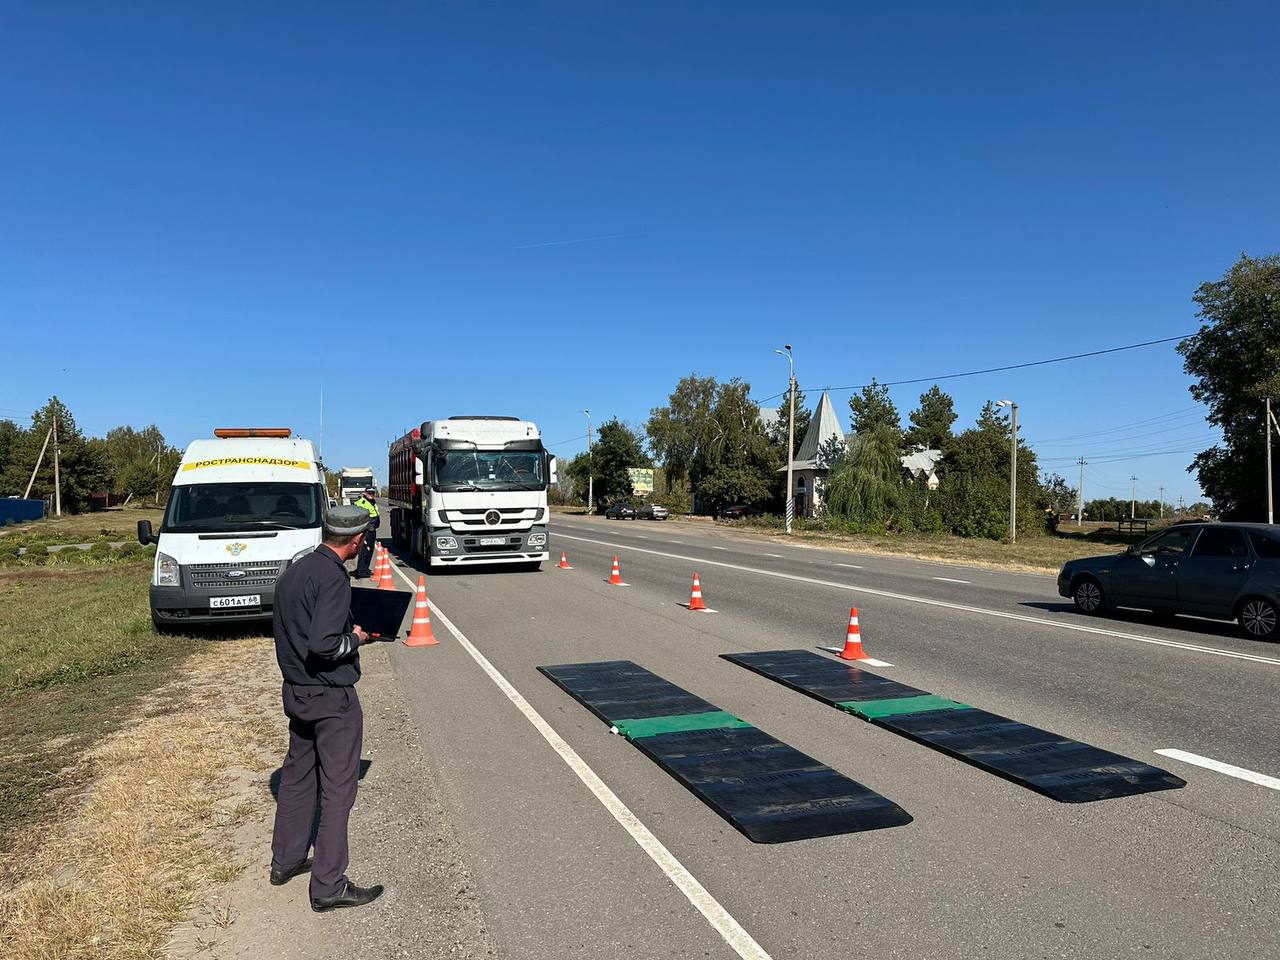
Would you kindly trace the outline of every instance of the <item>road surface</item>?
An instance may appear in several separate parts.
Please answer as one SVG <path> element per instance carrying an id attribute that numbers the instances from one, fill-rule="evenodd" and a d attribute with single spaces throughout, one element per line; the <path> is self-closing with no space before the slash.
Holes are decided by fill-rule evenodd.
<path id="1" fill-rule="evenodd" d="M 759 542 L 686 525 L 556 517 L 552 523 L 554 558 L 565 549 L 575 569 L 526 573 L 471 570 L 428 577 L 439 647 L 394 650 L 393 666 L 440 782 L 496 940 L 511 958 L 711 958 L 1228 957 L 1275 955 L 1280 914 L 1280 792 L 1266 781 L 1280 773 L 1279 648 L 1242 639 L 1228 626 L 1192 620 L 1172 625 L 1137 615 L 1111 621 L 1075 615 L 1047 577 Z M 629 658 L 891 798 L 916 818 L 906 827 L 774 845 L 755 845 L 535 670 L 538 665 Z M 855 603 L 869 654 L 891 664 L 876 673 L 1164 767 L 1189 781 L 1182 790 L 1076 805 L 1063 805 L 844 714 L 719 659 L 718 653 L 838 644 Z M 1154 753 L 1174 749 L 1244 770 L 1227 774 Z M 714 615 L 684 610 L 695 569 Z M 396 584 L 407 590 L 423 566 L 400 557 Z M 619 556 L 627 589 L 606 585 L 612 556 Z"/>

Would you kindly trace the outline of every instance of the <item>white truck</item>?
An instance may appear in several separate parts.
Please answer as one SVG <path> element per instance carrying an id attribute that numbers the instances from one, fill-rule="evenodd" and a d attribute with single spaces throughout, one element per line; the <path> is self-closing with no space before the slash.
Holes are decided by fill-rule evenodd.
<path id="1" fill-rule="evenodd" d="M 364 494 L 367 489 L 376 487 L 372 467 L 343 467 L 339 475 L 339 493 L 338 500 L 343 505 L 351 505 Z"/>
<path id="2" fill-rule="evenodd" d="M 270 618 L 276 579 L 291 564 L 319 546 L 328 501 L 321 464 L 312 441 L 293 438 L 288 428 L 221 428 L 214 431 L 214 439 L 196 439 L 188 445 L 178 466 L 160 530 L 155 533 L 149 520 L 138 521 L 138 540 L 158 545 L 150 590 L 151 617 L 157 629 L 168 630 L 195 624 Z"/>
<path id="3" fill-rule="evenodd" d="M 387 508 L 392 540 L 435 567 L 460 567 L 487 564 L 513 564 L 536 570 L 549 555 L 547 489 L 556 479 L 556 460 L 544 449 L 536 423 L 503 416 L 464 416 L 426 422 L 390 445 Z"/>

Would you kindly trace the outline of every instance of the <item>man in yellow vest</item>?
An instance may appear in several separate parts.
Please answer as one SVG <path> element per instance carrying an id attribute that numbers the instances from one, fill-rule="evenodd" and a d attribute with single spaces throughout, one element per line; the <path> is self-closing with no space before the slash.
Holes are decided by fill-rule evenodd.
<path id="1" fill-rule="evenodd" d="M 377 492 L 376 488 L 371 487 L 366 489 L 362 496 L 354 502 L 353 506 L 363 509 L 369 516 L 368 531 L 364 538 L 360 549 L 355 576 L 360 579 L 368 579 L 371 575 L 371 565 L 376 539 L 376 534 L 379 523 L 379 512 L 376 504 Z"/>

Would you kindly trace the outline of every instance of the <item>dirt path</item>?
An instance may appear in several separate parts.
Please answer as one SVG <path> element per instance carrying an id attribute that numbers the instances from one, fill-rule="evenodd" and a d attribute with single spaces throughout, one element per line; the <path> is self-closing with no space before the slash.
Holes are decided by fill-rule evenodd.
<path id="1" fill-rule="evenodd" d="M 381 899 L 368 907 L 318 916 L 309 909 L 305 875 L 280 888 L 266 882 L 273 808 L 269 780 L 285 747 L 285 722 L 279 711 L 278 672 L 269 648 L 256 668 L 272 678 L 261 705 L 265 715 L 277 717 L 278 749 L 267 769 L 241 777 L 240 790 L 257 811 L 235 830 L 231 843 L 246 869 L 232 883 L 216 888 L 188 922 L 176 930 L 168 955 L 174 958 L 317 960 L 328 957 L 475 958 L 496 956 L 473 887 L 406 710 L 402 694 L 393 677 L 386 647 L 374 646 L 361 655 L 364 672 L 359 690 L 365 713 L 364 760 L 368 762 L 350 824 L 351 877 L 360 884 L 382 882 L 388 889 Z"/>

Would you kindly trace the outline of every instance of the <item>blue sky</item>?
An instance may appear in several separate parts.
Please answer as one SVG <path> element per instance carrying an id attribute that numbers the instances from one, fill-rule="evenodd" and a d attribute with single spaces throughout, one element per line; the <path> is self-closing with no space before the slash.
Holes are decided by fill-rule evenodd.
<path id="1" fill-rule="evenodd" d="M 686 372 L 745 377 L 762 399 L 785 388 L 786 366 L 771 350 L 791 341 L 803 388 L 931 376 L 1183 334 L 1196 329 L 1191 293 L 1238 257 L 1280 249 L 1280 129 L 1274 121 L 1279 14 L 1274 4 L 958 3 L 661 3 L 97 4 L 0 4 L 0 322 L 9 334 L 0 415 L 21 415 L 57 391 L 89 432 L 155 421 L 179 446 L 219 424 L 283 423 L 314 437 L 324 385 L 326 461 L 385 465 L 385 443 L 419 420 L 459 413 L 507 413 L 535 419 L 562 456 L 584 446 L 582 408 L 640 423 Z M 1171 344 L 1074 363 L 944 383 L 968 422 L 985 399 L 1011 395 L 1043 460 L 1075 481 L 1074 458 L 1199 449 L 1211 432 L 1199 422 Z M 1127 496 L 1131 472 L 1146 495 L 1196 496 L 1185 453 L 1091 464 L 1086 492 Z M 904 417 L 923 386 L 893 390 Z"/>

